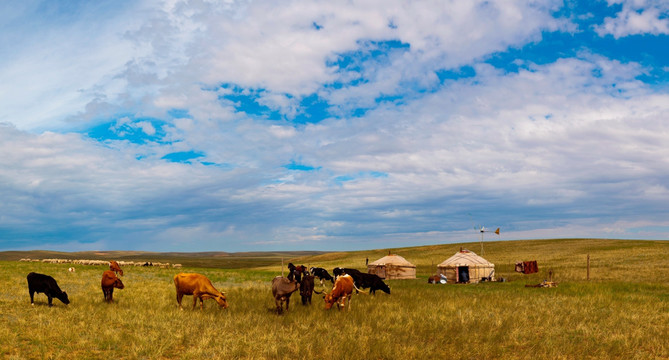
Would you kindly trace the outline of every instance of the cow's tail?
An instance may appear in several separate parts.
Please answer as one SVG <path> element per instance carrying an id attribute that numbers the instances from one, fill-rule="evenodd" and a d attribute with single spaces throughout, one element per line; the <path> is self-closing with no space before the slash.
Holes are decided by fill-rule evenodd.
<path id="1" fill-rule="evenodd" d="M 362 290 L 358 288 L 357 287 L 355 284 L 355 282 L 353 285 L 356 291 L 357 291 L 366 295 L 369 295 L 369 292 L 367 291 Z"/>
<path id="2" fill-rule="evenodd" d="M 314 292 L 315 293 L 320 295 L 326 292 L 327 288 L 324 286 L 323 285 L 323 290 L 321 291 L 320 292 L 315 289 L 313 290 Z M 334 286 L 333 289 L 330 290 L 334 290 Z"/>

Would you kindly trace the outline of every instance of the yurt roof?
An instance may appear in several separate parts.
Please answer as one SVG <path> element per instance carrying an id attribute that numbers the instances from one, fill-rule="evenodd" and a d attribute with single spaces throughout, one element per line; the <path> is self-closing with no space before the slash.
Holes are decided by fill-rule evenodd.
<path id="1" fill-rule="evenodd" d="M 470 266 L 480 265 L 487 266 L 491 266 L 495 265 L 485 259 L 471 251 L 465 249 L 458 252 L 449 258 L 438 265 L 438 267 L 457 266 L 461 266 L 465 265 Z"/>
<path id="2" fill-rule="evenodd" d="M 369 263 L 370 266 L 389 265 L 399 266 L 412 267 L 416 267 L 414 265 L 401 256 L 393 254 L 388 255 L 383 257 L 373 262 Z"/>

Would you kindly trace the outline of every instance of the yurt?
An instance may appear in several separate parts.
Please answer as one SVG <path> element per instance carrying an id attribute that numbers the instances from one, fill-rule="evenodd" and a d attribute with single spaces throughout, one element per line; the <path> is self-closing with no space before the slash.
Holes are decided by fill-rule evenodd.
<path id="1" fill-rule="evenodd" d="M 375 274 L 384 279 L 416 279 L 416 266 L 411 263 L 401 256 L 393 254 L 390 254 L 368 264 L 368 273 Z"/>
<path id="2" fill-rule="evenodd" d="M 493 264 L 473 252 L 466 249 L 461 250 L 437 266 L 438 273 L 446 276 L 448 283 L 477 283 L 483 279 L 494 281 L 495 270 Z"/>

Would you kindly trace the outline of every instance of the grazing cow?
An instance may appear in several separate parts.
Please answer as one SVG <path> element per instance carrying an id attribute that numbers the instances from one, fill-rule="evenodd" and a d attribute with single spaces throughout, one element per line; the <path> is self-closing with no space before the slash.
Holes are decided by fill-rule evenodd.
<path id="1" fill-rule="evenodd" d="M 294 280 L 290 280 L 287 278 L 280 276 L 276 276 L 272 281 L 272 293 L 275 300 L 277 311 L 280 315 L 283 311 L 283 303 L 285 300 L 286 306 L 286 312 L 289 308 L 289 300 L 292 293 L 298 290 L 300 286 L 300 283 Z"/>
<path id="2" fill-rule="evenodd" d="M 300 284 L 300 293 L 303 305 L 306 305 L 307 303 L 311 304 L 312 296 L 314 288 L 314 275 L 304 275 Z"/>
<path id="3" fill-rule="evenodd" d="M 174 276 L 174 281 L 176 289 L 176 295 L 179 308 L 183 310 L 182 305 L 182 299 L 184 295 L 193 295 L 193 309 L 195 309 L 198 298 L 200 301 L 200 308 L 203 309 L 203 301 L 206 299 L 215 299 L 221 308 L 227 309 L 228 305 L 225 293 L 220 292 L 214 287 L 209 279 L 204 275 L 193 273 L 180 273 Z"/>
<path id="4" fill-rule="evenodd" d="M 110 270 L 114 272 L 118 275 L 124 276 L 123 275 L 123 271 L 120 267 L 118 263 L 115 261 L 113 260 L 109 262 L 109 264 Z"/>
<path id="5" fill-rule="evenodd" d="M 310 273 L 315 276 L 319 278 L 322 287 L 323 283 L 323 280 L 327 280 L 331 281 L 334 286 L 334 278 L 328 273 L 326 269 L 318 267 L 311 267 L 310 269 Z"/>
<path id="6" fill-rule="evenodd" d="M 61 290 L 53 277 L 46 275 L 32 272 L 27 275 L 31 305 L 34 305 L 34 293 L 44 293 L 48 298 L 48 305 L 52 307 L 52 300 L 54 297 L 58 299 L 66 305 L 70 303 L 67 293 Z"/>
<path id="7" fill-rule="evenodd" d="M 359 282 L 355 285 L 362 289 L 369 288 L 372 295 L 374 295 L 376 290 L 380 290 L 390 295 L 390 288 L 383 281 L 378 275 L 374 274 L 364 273 L 359 273 Z"/>
<path id="8" fill-rule="evenodd" d="M 361 286 L 361 280 L 362 274 L 359 270 L 348 268 L 343 268 L 337 267 L 333 269 L 333 273 L 335 277 L 335 279 L 340 276 L 347 274 L 351 276 L 353 279 L 354 283 L 356 287 L 356 293 L 358 293 L 359 289 Z"/>
<path id="9" fill-rule="evenodd" d="M 69 267 L 68 270 L 69 272 L 73 273 L 75 272 L 75 268 L 73 267 Z"/>
<path id="10" fill-rule="evenodd" d="M 114 288 L 124 289 L 124 285 L 120 279 L 116 275 L 113 270 L 106 270 L 103 274 L 101 282 L 101 287 L 104 295 L 105 301 L 109 302 L 113 302 L 113 294 Z"/>
<path id="11" fill-rule="evenodd" d="M 336 280 L 333 288 L 330 293 L 325 293 L 324 297 L 325 303 L 325 309 L 329 310 L 336 302 L 338 310 L 341 310 L 341 307 L 346 307 L 346 302 L 348 299 L 348 310 L 350 310 L 350 305 L 352 293 L 355 287 L 353 279 L 350 275 L 344 274 L 345 275 L 338 276 Z"/>

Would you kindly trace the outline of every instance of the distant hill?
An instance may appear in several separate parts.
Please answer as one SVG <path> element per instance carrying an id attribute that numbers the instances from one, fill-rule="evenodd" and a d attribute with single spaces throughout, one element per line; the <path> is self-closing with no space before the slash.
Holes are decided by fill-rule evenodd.
<path id="1" fill-rule="evenodd" d="M 135 261 L 179 263 L 185 266 L 200 267 L 233 268 L 240 268 L 270 266 L 280 264 L 282 259 L 292 259 L 307 256 L 315 256 L 326 253 L 315 251 L 258 252 L 237 252 L 233 253 L 225 252 L 154 252 L 132 251 L 97 251 L 63 252 L 40 250 L 33 250 L 29 251 L 0 251 L 0 261 L 17 261 L 21 259 L 77 259 L 100 260 Z"/>
<path id="2" fill-rule="evenodd" d="M 590 255 L 593 277 L 602 278 L 623 278 L 636 271 L 664 282 L 669 280 L 669 241 L 660 240 L 585 239 L 514 240 L 431 245 L 410 247 L 343 252 L 305 251 L 241 252 L 165 252 L 107 251 L 61 252 L 36 250 L 32 251 L 0 251 L 0 260 L 15 261 L 23 258 L 38 259 L 48 258 L 164 262 L 173 264 L 178 263 L 188 267 L 200 267 L 230 269 L 255 268 L 273 271 L 279 269 L 283 260 L 285 266 L 289 262 L 311 266 L 320 266 L 330 269 L 336 266 L 357 268 L 363 270 L 367 261 L 371 262 L 391 253 L 400 255 L 417 266 L 417 273 L 423 275 L 433 274 L 438 264 L 464 247 L 494 263 L 498 274 L 514 274 L 514 263 L 520 261 L 537 260 L 542 276 L 551 269 L 559 275 L 577 278 L 584 278 L 588 255 Z M 652 273 L 647 272 L 647 268 L 653 268 Z"/>

